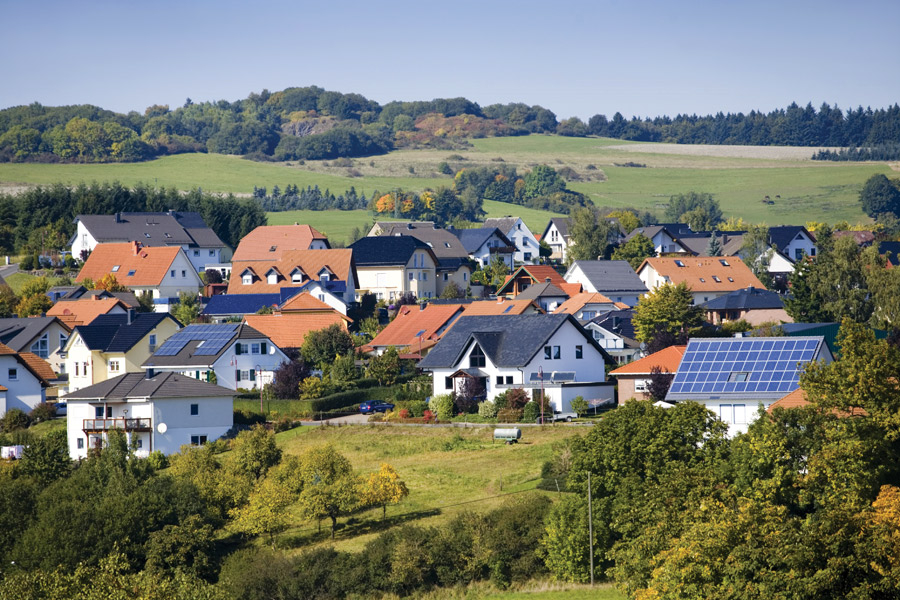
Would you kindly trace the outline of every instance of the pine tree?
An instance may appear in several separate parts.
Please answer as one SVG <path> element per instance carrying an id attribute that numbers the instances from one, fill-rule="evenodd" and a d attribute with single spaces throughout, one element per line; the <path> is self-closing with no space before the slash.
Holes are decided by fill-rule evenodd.
<path id="1" fill-rule="evenodd" d="M 709 256 L 722 256 L 722 250 L 717 233 L 718 232 L 713 231 L 708 245 L 705 253 Z"/>

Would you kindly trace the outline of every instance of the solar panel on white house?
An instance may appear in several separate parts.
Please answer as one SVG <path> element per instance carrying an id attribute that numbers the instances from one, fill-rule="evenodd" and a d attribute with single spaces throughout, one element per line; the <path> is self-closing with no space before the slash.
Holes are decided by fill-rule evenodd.
<path id="1" fill-rule="evenodd" d="M 195 350 L 194 355 L 208 355 L 212 356 L 218 354 L 222 349 L 234 336 L 239 325 L 234 323 L 227 323 L 223 324 L 207 324 L 189 325 L 175 333 L 162 344 L 154 355 L 161 356 L 173 356 L 179 354 L 190 341 L 199 341 L 203 343 Z"/>

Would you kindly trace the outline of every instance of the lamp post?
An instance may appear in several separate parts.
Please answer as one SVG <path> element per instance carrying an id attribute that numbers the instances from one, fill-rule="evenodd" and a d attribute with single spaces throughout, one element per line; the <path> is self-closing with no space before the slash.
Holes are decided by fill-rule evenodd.
<path id="1" fill-rule="evenodd" d="M 256 382 L 260 392 L 260 413 L 264 415 L 263 402 L 263 388 L 261 379 L 262 371 L 262 367 L 258 364 L 254 366 L 257 373 Z"/>
<path id="2" fill-rule="evenodd" d="M 541 424 L 544 425 L 544 409 L 543 411 L 544 403 L 544 392 L 543 379 L 544 379 L 542 366 L 539 366 L 539 374 L 538 372 L 540 383 L 540 388 L 541 392 L 540 397 L 541 419 Z"/>

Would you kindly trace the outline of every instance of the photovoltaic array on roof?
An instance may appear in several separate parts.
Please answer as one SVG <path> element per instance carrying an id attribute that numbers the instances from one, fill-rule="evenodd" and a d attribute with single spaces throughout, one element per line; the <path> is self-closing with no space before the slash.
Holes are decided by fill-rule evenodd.
<path id="1" fill-rule="evenodd" d="M 156 356 L 174 356 L 180 353 L 190 341 L 200 341 L 203 343 L 195 350 L 194 355 L 208 355 L 213 356 L 219 353 L 230 341 L 234 336 L 239 325 L 234 323 L 211 325 L 190 325 L 177 332 L 165 341 L 155 353 Z"/>
<path id="2" fill-rule="evenodd" d="M 817 358 L 820 345 L 823 343 L 821 338 L 787 338 L 761 339 L 747 338 L 724 340 L 690 340 L 681 363 L 670 387 L 669 394 L 706 396 L 719 393 L 784 394 L 797 389 L 799 382 L 799 372 L 802 365 Z"/>

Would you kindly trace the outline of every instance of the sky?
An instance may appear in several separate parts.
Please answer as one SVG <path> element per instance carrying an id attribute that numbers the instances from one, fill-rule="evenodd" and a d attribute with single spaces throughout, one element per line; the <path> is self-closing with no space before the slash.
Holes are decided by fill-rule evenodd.
<path id="1" fill-rule="evenodd" d="M 316 85 L 329 90 L 361 94 L 380 103 L 463 96 L 484 106 L 495 103 L 521 102 L 550 109 L 561 119 L 619 112 L 628 117 L 774 110 L 792 102 L 881 108 L 900 102 L 900 4 L 897 0 L 706 2 L 683 0 L 505 1 L 304 1 L 158 0 L 154 2 L 70 0 L 0 0 L 0 108 L 39 102 L 47 106 L 92 104 L 118 112 L 140 111 L 153 104 L 183 105 L 188 97 L 195 102 L 244 99 L 252 92 Z"/>

